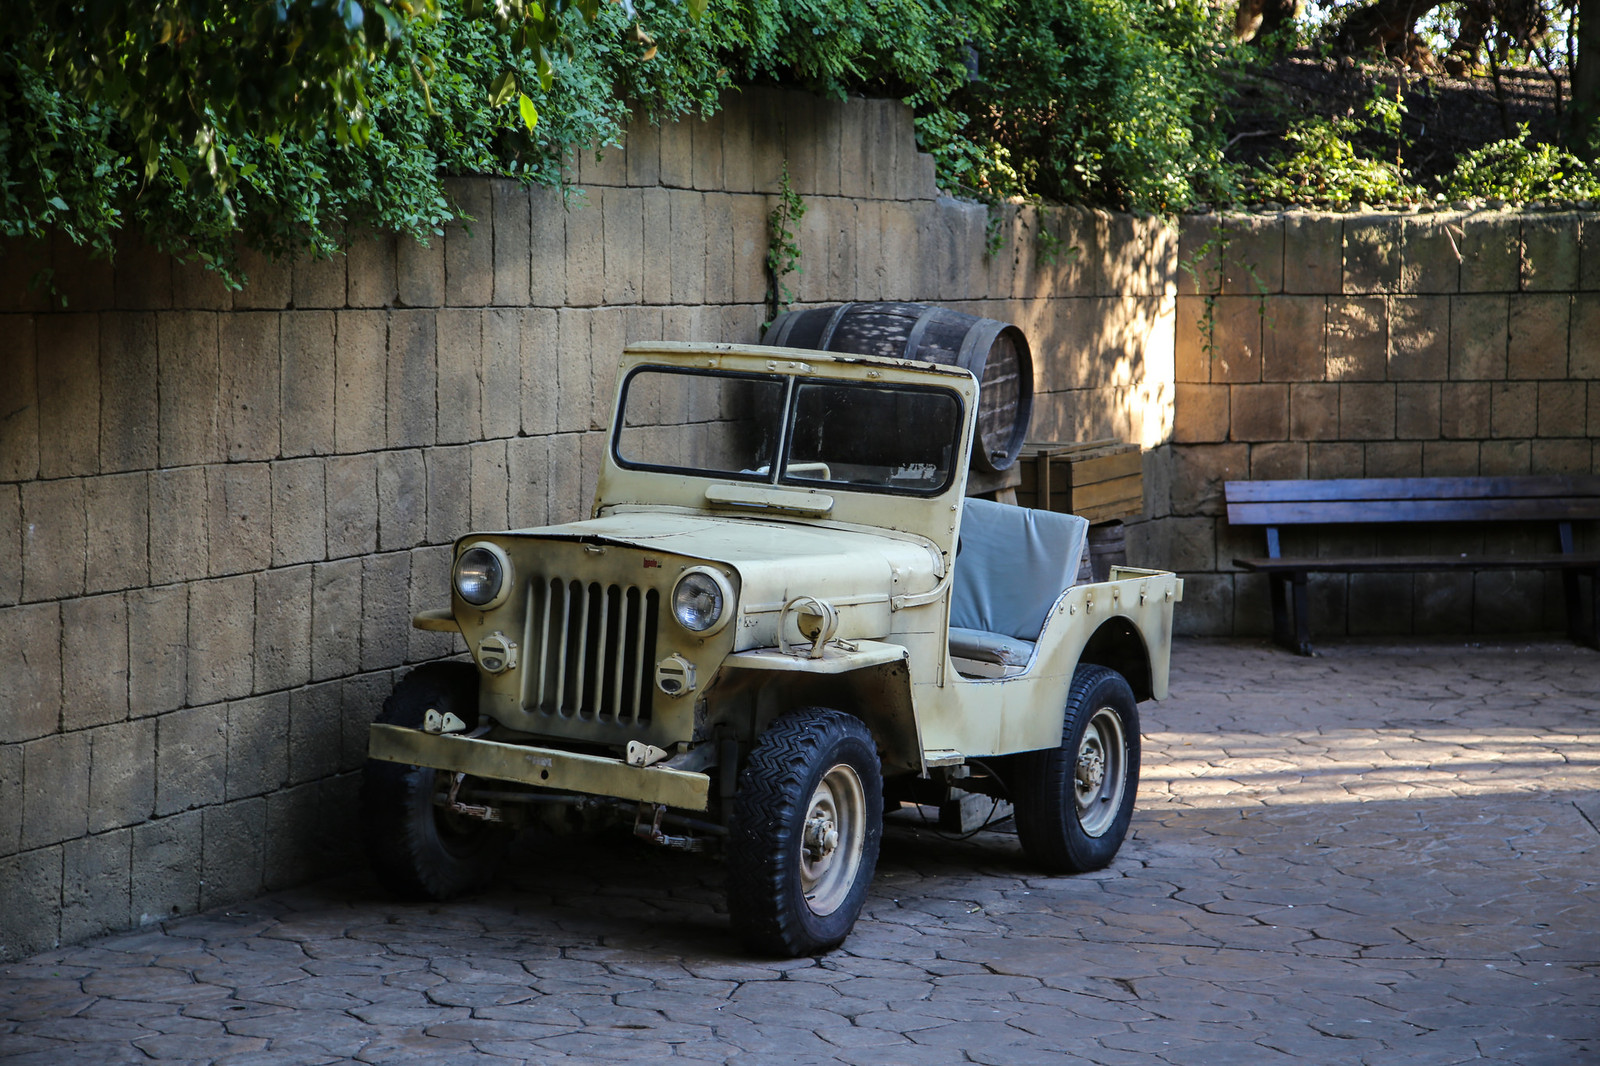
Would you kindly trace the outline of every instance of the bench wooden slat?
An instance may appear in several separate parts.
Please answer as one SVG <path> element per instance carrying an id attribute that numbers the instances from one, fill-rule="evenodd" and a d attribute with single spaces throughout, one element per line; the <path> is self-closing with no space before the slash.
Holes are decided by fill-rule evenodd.
<path id="1" fill-rule="evenodd" d="M 1600 497 L 1600 475 L 1544 475 L 1536 476 L 1413 478 L 1229 481 L 1224 488 L 1229 502 L 1264 503 L 1327 500 L 1335 501 L 1579 497 Z"/>
<path id="2" fill-rule="evenodd" d="M 1278 525 L 1480 521 L 1524 521 L 1600 519 L 1600 496 L 1589 498 L 1522 497 L 1472 500 L 1457 498 L 1338 500 L 1333 499 L 1280 502 L 1235 502 L 1230 491 L 1227 510 L 1229 524 L 1245 526 Z"/>
<path id="3" fill-rule="evenodd" d="M 1594 570 L 1600 567 L 1600 554 L 1529 554 L 1512 556 L 1462 555 L 1458 557 L 1436 556 L 1253 558 L 1235 558 L 1234 564 L 1254 571 L 1266 573 L 1323 572 L 1358 573 L 1477 570 Z"/>

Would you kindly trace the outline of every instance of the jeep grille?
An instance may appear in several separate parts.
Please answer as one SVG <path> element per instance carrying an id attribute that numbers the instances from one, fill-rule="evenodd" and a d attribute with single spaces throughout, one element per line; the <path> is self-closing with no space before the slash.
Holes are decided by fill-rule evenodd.
<path id="1" fill-rule="evenodd" d="M 655 589 L 553 579 L 533 582 L 529 606 L 527 644 L 530 658 L 524 673 L 523 706 L 529 711 L 567 718 L 576 716 L 627 725 L 650 722 L 659 594 Z"/>

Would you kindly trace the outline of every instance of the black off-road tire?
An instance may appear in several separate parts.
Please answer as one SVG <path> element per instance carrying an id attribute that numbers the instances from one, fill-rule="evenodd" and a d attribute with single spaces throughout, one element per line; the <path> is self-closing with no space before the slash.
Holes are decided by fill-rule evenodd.
<path id="1" fill-rule="evenodd" d="M 365 763 L 361 796 L 362 823 L 368 858 L 383 885 L 401 898 L 443 900 L 479 888 L 488 882 L 504 853 L 510 833 L 501 826 L 449 813 L 434 805 L 436 770 L 370 759 Z M 409 672 L 388 696 L 378 722 L 420 729 L 427 709 L 456 714 L 472 729 L 478 722 L 478 677 L 474 664 L 454 662 L 428 663 Z"/>
<path id="2" fill-rule="evenodd" d="M 1102 868 L 1112 861 L 1126 836 L 1138 788 L 1140 757 L 1139 718 L 1134 694 L 1122 675 L 1107 667 L 1081 664 L 1074 673 L 1064 717 L 1062 744 L 1057 748 L 1025 753 L 1013 759 L 1013 794 L 1018 835 L 1025 853 L 1033 863 L 1050 873 L 1078 873 Z"/>
<path id="3" fill-rule="evenodd" d="M 874 873 L 882 834 L 882 770 L 871 734 L 862 721 L 841 711 L 808 707 L 779 717 L 758 739 L 739 775 L 726 853 L 728 905 L 734 930 L 752 952 L 796 957 L 830 950 L 845 941 L 859 915 Z M 826 841 L 829 830 L 837 835 L 831 848 Z"/>

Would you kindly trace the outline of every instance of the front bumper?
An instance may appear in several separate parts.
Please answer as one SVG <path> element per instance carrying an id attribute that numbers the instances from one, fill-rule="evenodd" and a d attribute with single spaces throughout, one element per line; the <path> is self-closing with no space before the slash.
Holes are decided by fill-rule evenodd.
<path id="1" fill-rule="evenodd" d="M 701 811 L 707 810 L 710 780 L 707 774 L 660 767 L 635 767 L 619 759 L 450 735 L 438 735 L 378 722 L 370 727 L 368 756 L 373 759 L 467 774 L 479 778 L 516 782 L 537 787 L 660 804 L 681 809 Z"/>

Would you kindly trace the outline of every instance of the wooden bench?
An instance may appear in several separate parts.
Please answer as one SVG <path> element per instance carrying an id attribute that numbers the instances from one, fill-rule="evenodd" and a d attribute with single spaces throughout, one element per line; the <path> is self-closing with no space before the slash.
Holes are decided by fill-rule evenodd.
<path id="1" fill-rule="evenodd" d="M 1600 519 L 1600 476 L 1537 476 L 1527 477 L 1393 478 L 1309 480 L 1233 481 L 1224 484 L 1229 525 L 1266 527 L 1267 558 L 1234 559 L 1239 567 L 1270 576 L 1275 640 L 1300 654 L 1311 655 L 1306 579 L 1309 572 L 1370 573 L 1441 571 L 1533 570 L 1562 572 L 1569 634 L 1574 641 L 1600 648 L 1600 553 L 1579 553 L 1574 549 L 1573 522 Z M 1472 523 L 1509 521 L 1553 523 L 1560 552 L 1547 554 L 1453 554 L 1364 557 L 1283 557 L 1280 548 L 1280 527 L 1372 523 Z M 1594 601 L 1589 618 L 1581 608 L 1579 578 L 1587 575 Z"/>

